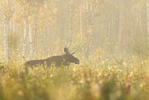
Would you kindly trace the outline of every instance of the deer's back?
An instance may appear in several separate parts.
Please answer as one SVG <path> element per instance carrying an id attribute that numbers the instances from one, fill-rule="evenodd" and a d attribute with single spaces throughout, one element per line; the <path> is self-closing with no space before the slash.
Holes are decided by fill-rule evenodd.
<path id="1" fill-rule="evenodd" d="M 27 61 L 25 64 L 25 66 L 33 66 L 45 64 L 43 63 L 46 61 L 42 60 L 30 60 L 32 61 Z"/>
<path id="2" fill-rule="evenodd" d="M 46 63 L 49 67 L 52 63 L 53 64 L 56 66 L 64 65 L 61 63 L 63 63 L 65 59 L 64 58 L 63 56 L 53 56 L 46 59 Z"/>

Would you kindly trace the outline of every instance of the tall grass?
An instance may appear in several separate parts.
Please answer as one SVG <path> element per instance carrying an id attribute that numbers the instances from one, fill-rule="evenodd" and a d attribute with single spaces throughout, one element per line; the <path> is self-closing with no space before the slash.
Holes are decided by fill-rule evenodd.
<path id="1" fill-rule="evenodd" d="M 149 79 L 148 68 L 149 60 L 145 59 L 141 60 L 135 57 L 129 60 L 125 59 L 103 59 L 96 62 L 90 62 L 79 65 L 74 65 L 62 67 L 52 67 L 40 66 L 34 69 L 30 69 L 28 73 L 26 73 L 23 65 L 16 62 L 12 62 L 8 64 L 5 64 L 5 68 L 0 70 L 0 100 L 148 100 L 149 98 L 148 93 L 149 95 Z"/>

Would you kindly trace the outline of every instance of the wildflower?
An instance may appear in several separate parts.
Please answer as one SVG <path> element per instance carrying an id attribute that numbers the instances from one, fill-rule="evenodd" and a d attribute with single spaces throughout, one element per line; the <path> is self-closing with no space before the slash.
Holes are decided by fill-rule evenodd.
<path id="1" fill-rule="evenodd" d="M 24 96 L 24 94 L 22 90 L 19 90 L 18 93 L 18 95 L 23 96 Z"/>
<path id="2" fill-rule="evenodd" d="M 50 78 L 54 77 L 53 76 L 53 74 L 50 74 Z"/>
<path id="3" fill-rule="evenodd" d="M 141 89 L 142 88 L 144 87 L 144 83 L 142 83 L 139 85 Z"/>
<path id="4" fill-rule="evenodd" d="M 128 86 L 127 84 L 124 88 L 124 92 L 127 94 L 130 94 L 131 86 L 129 83 Z"/>

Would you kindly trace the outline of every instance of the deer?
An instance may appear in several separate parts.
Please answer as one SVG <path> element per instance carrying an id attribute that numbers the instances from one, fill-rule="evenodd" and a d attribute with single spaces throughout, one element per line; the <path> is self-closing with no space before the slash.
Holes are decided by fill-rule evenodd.
<path id="1" fill-rule="evenodd" d="M 52 56 L 45 59 L 37 60 L 31 60 L 24 63 L 26 64 L 24 64 L 26 68 L 29 67 L 33 68 L 34 67 L 39 66 L 37 65 L 42 65 L 46 64 L 48 67 L 52 65 L 53 63 L 56 67 L 63 66 L 68 66 L 72 63 L 79 64 L 80 63 L 79 59 L 72 55 L 76 53 L 75 52 L 71 53 L 70 53 L 68 48 L 65 47 L 64 49 L 64 53 L 66 53 L 62 55 Z"/>

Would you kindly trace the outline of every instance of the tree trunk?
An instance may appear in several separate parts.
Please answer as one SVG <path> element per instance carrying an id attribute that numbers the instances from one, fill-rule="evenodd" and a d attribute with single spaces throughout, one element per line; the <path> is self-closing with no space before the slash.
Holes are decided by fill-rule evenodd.
<path id="1" fill-rule="evenodd" d="M 122 27 L 122 22 L 123 18 L 122 20 L 123 14 L 122 16 L 122 11 L 120 9 L 119 14 L 119 27 L 118 31 L 119 29 L 118 34 L 119 34 L 118 37 L 119 42 L 121 45 L 122 37 L 122 32 L 123 28 L 122 30 L 123 25 Z"/>
<path id="2" fill-rule="evenodd" d="M 29 54 L 31 58 L 33 56 L 33 52 L 32 39 L 32 19 L 29 25 L 29 41 L 30 51 Z"/>
<path id="3" fill-rule="evenodd" d="M 4 40 L 3 44 L 4 48 L 4 52 L 2 53 L 4 53 L 4 57 L 7 62 L 8 60 L 8 53 L 7 49 L 8 45 L 7 46 L 8 43 L 7 38 L 7 34 L 6 29 L 7 31 L 6 27 L 6 23 L 4 23 L 4 28 L 3 26 L 4 30 L 3 35 Z"/>
<path id="4" fill-rule="evenodd" d="M 82 41 L 83 36 L 82 27 L 82 0 L 80 0 L 81 4 L 79 5 L 81 5 L 80 10 L 80 34 L 81 36 L 80 35 Z"/>
<path id="5" fill-rule="evenodd" d="M 88 5 L 88 1 L 86 7 L 87 5 L 87 17 L 88 15 L 87 20 L 87 27 L 88 31 L 87 32 L 88 36 L 87 34 L 88 42 L 86 54 L 86 58 L 88 58 L 90 54 L 92 44 L 93 38 L 93 29 L 94 21 L 93 23 L 94 16 L 93 5 L 89 4 Z"/>
<path id="6" fill-rule="evenodd" d="M 125 2 L 127 1 L 121 0 L 119 2 L 119 20 L 118 24 L 119 22 L 118 35 L 118 39 L 119 49 L 118 49 L 120 56 L 121 56 L 124 50 L 123 35 L 124 37 L 123 31 L 124 33 L 123 29 L 124 31 L 124 23 L 126 14 L 125 16 L 125 8 L 126 10 L 125 6 Z"/>
<path id="7" fill-rule="evenodd" d="M 72 26 L 72 2 L 74 1 L 70 0 L 69 3 L 69 19 L 70 17 L 69 22 L 69 37 L 70 35 L 69 39 L 70 45 L 71 47 L 73 37 Z"/>
<path id="8" fill-rule="evenodd" d="M 147 0 L 146 3 L 146 15 L 147 17 L 146 16 L 147 20 L 147 40 L 149 40 L 149 1 Z"/>
<path id="9" fill-rule="evenodd" d="M 26 45 L 27 32 L 27 20 L 24 20 L 24 33 L 23 46 L 23 56 L 25 56 L 25 52 L 26 54 L 25 50 L 26 52 L 26 47 L 27 43 Z"/>

